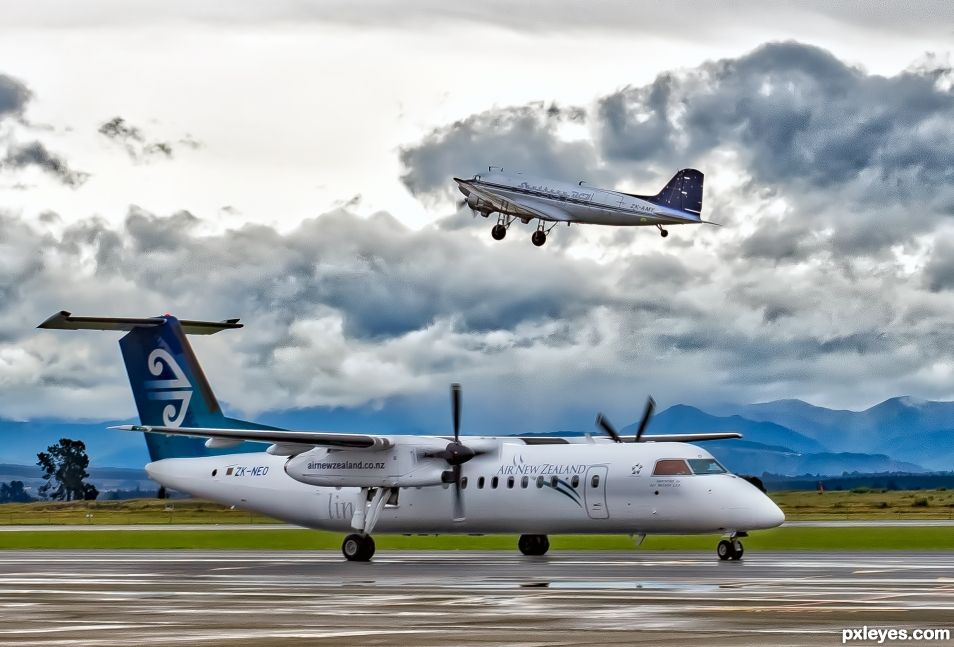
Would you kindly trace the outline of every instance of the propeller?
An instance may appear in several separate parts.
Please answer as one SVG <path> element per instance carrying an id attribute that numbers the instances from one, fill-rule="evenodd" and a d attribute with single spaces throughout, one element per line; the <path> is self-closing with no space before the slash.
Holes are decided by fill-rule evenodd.
<path id="1" fill-rule="evenodd" d="M 655 407 L 655 401 L 650 395 L 647 400 L 643 415 L 637 428 L 637 432 L 635 438 L 635 442 L 640 442 L 641 438 L 647 427 L 653 414 Z"/>
<path id="2" fill-rule="evenodd" d="M 649 396 L 641 419 L 638 425 L 634 442 L 642 442 L 641 439 L 649 423 L 655 408 L 655 402 L 651 395 Z M 601 412 L 596 419 L 596 425 L 615 442 L 619 443 L 624 442 L 621 436 L 611 422 Z"/>
<path id="3" fill-rule="evenodd" d="M 601 413 L 596 417 L 596 425 L 602 429 L 613 441 L 619 443 L 623 442 L 622 439 L 617 431 L 610 421 Z"/>
<path id="4" fill-rule="evenodd" d="M 450 474 L 445 473 L 444 483 L 454 483 L 454 521 L 461 521 L 465 519 L 463 500 L 460 484 L 463 464 L 484 452 L 475 450 L 461 443 L 459 439 L 462 403 L 461 385 L 456 383 L 451 385 L 451 401 L 454 438 L 443 450 L 434 452 L 427 452 L 423 454 L 423 458 L 439 458 L 445 460 L 451 467 Z"/>

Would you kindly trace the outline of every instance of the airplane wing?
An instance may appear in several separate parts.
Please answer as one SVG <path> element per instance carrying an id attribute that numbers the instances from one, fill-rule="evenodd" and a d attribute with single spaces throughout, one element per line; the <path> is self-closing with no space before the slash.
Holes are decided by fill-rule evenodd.
<path id="1" fill-rule="evenodd" d="M 464 180 L 454 178 L 458 183 L 464 185 L 470 193 L 474 194 L 482 201 L 492 206 L 497 211 L 527 218 L 541 218 L 545 220 L 563 222 L 569 222 L 573 219 L 568 213 L 557 206 L 529 198 L 515 199 L 505 198 L 485 188 Z"/>
<path id="2" fill-rule="evenodd" d="M 402 442 L 398 437 L 313 431 L 297 431 L 250 429 L 206 428 L 194 428 L 141 425 L 119 425 L 109 429 L 181 436 L 200 437 L 225 441 L 249 441 L 288 445 L 299 445 L 366 450 L 384 450 Z M 406 440 L 416 438 L 419 442 L 421 437 L 407 436 Z"/>
<path id="3" fill-rule="evenodd" d="M 640 442 L 696 442 L 714 440 L 742 438 L 742 434 L 738 432 L 712 432 L 710 433 L 667 434 L 653 435 L 646 435 L 642 437 Z M 634 442 L 636 440 L 624 438 L 624 442 Z"/>

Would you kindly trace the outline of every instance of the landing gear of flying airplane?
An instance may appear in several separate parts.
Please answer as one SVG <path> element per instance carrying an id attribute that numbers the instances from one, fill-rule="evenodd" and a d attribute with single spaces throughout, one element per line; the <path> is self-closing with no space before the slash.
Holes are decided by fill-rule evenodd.
<path id="1" fill-rule="evenodd" d="M 549 549 L 549 541 L 547 535 L 521 535 L 518 541 L 518 548 L 524 555 L 533 556 L 537 556 L 544 555 Z"/>
<path id="2" fill-rule="evenodd" d="M 724 539 L 720 541 L 717 547 L 717 553 L 720 559 L 724 561 L 729 560 L 737 561 L 742 559 L 744 552 L 744 548 L 740 540 L 734 537 L 730 539 Z"/>
<path id="3" fill-rule="evenodd" d="M 664 238 L 668 236 L 669 232 L 666 230 L 660 225 L 656 225 L 659 230 L 660 234 L 660 236 Z"/>
<path id="4" fill-rule="evenodd" d="M 349 561 L 369 561 L 374 554 L 375 550 L 375 543 L 370 535 L 354 534 L 350 534 L 344 540 L 342 546 L 342 552 L 345 558 Z"/>
<path id="5" fill-rule="evenodd" d="M 494 240 L 501 240 L 505 237 L 507 229 L 503 224 L 497 224 L 492 228 L 491 233 Z"/>
<path id="6" fill-rule="evenodd" d="M 542 246 L 546 243 L 547 236 L 546 232 L 541 229 L 539 229 L 532 234 L 531 240 L 534 245 L 538 247 Z"/>

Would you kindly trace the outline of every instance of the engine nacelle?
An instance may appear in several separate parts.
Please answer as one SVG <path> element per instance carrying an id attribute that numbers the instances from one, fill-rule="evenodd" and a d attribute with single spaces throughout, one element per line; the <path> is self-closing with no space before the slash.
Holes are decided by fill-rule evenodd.
<path id="1" fill-rule="evenodd" d="M 481 201 L 479 197 L 474 193 L 470 193 L 466 199 L 467 206 L 473 211 L 479 212 L 486 216 L 488 214 L 493 210 L 488 203 Z"/>
<path id="2" fill-rule="evenodd" d="M 442 474 L 450 468 L 444 460 L 419 457 L 419 447 L 400 445 L 384 451 L 333 450 L 318 448 L 292 457 L 285 463 L 285 472 L 293 479 L 311 485 L 333 487 L 397 487 L 430 486 L 442 484 Z"/>

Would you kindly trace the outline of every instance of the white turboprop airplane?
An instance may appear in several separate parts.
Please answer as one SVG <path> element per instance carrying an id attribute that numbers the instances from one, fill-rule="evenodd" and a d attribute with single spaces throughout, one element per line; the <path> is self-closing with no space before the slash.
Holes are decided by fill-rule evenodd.
<path id="1" fill-rule="evenodd" d="M 573 184 L 525 176 L 520 173 L 506 175 L 500 167 L 490 166 L 487 174 L 477 175 L 470 179 L 453 178 L 465 198 L 463 202 L 475 213 L 487 217 L 494 212 L 498 214 L 497 223 L 491 231 L 494 240 L 502 240 L 511 224 L 519 218 L 525 225 L 536 219 L 540 221 L 531 238 L 534 245 L 543 246 L 549 233 L 558 223 L 574 223 L 619 226 L 656 226 L 663 238 L 669 235 L 663 225 L 686 224 L 717 224 L 701 219 L 704 174 L 694 169 L 684 169 L 678 172 L 658 194 L 652 196 L 632 194 L 592 187 L 583 181 Z"/>
<path id="2" fill-rule="evenodd" d="M 623 439 L 602 415 L 596 422 L 610 438 L 459 436 L 461 405 L 459 385 L 452 386 L 453 436 L 378 435 L 316 431 L 290 431 L 224 417 L 186 336 L 243 327 L 236 319 L 219 322 L 181 321 L 170 315 L 144 318 L 77 317 L 62 311 L 41 324 L 39 328 L 128 331 L 119 342 L 142 425 L 115 427 L 122 430 L 144 432 L 152 461 L 145 467 L 149 475 L 163 486 L 307 527 L 346 532 L 341 551 L 349 561 L 368 561 L 374 553 L 373 533 L 520 533 L 518 547 L 527 556 L 547 553 L 549 533 L 617 533 L 644 536 L 651 534 L 722 534 L 717 550 L 720 559 L 741 559 L 744 550 L 739 539 L 751 530 L 777 527 L 785 515 L 765 494 L 741 477 L 728 473 L 708 452 L 684 441 L 738 438 L 738 432 L 643 436 L 654 407 L 651 398 L 634 438 Z"/>

